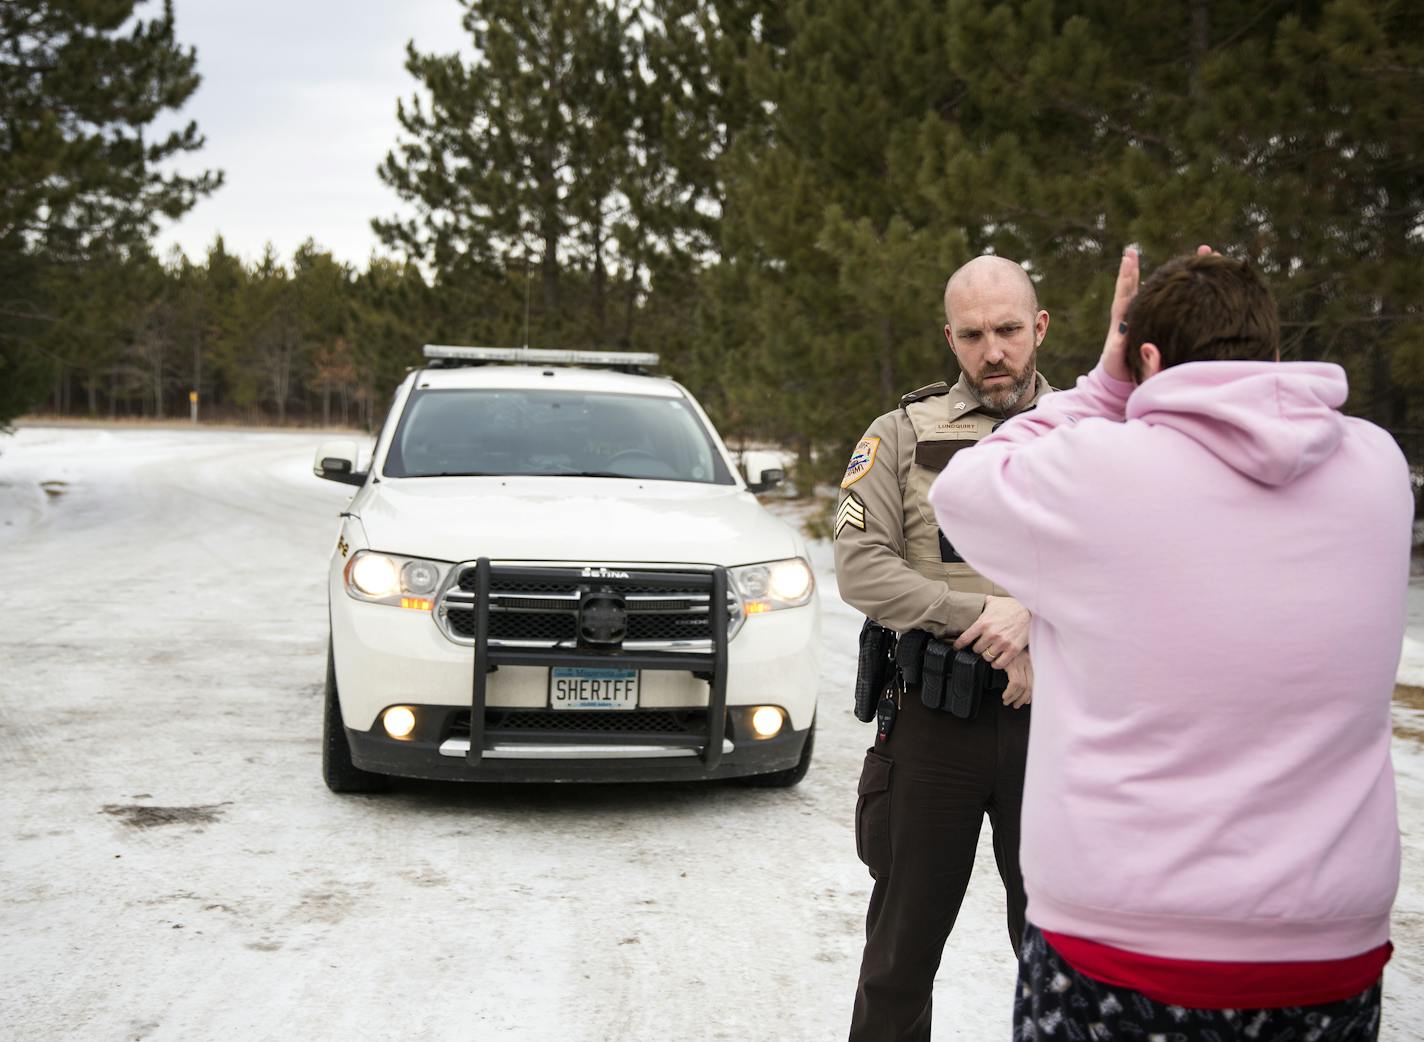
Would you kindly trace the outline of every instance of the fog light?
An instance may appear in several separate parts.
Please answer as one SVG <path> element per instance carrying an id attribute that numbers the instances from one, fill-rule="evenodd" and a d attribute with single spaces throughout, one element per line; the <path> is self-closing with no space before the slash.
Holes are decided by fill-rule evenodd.
<path id="1" fill-rule="evenodd" d="M 411 708 L 403 706 L 396 706 L 386 710 L 383 715 L 383 723 L 388 734 L 394 738 L 406 738 L 413 732 L 415 725 L 415 714 Z"/>
<path id="2" fill-rule="evenodd" d="M 779 708 L 770 706 L 759 706 L 753 712 L 751 721 L 753 730 L 758 738 L 769 738 L 775 736 L 781 729 L 784 717 L 782 712 Z"/>

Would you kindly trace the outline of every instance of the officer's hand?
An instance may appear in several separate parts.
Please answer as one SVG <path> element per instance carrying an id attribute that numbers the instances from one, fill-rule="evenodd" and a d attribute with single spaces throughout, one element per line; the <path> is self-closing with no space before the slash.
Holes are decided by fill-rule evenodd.
<path id="1" fill-rule="evenodd" d="M 973 651 L 997 668 L 1005 668 L 1028 645 L 1031 614 L 1011 597 L 991 596 L 986 597 L 985 608 L 977 620 L 955 640 L 955 649 L 961 649 L 972 645 Z"/>
<path id="2" fill-rule="evenodd" d="M 1024 653 L 1016 656 L 1006 667 L 1008 685 L 1002 697 L 1005 705 L 1015 709 L 1020 708 L 1032 702 L 1033 672 L 1030 653 Z"/>

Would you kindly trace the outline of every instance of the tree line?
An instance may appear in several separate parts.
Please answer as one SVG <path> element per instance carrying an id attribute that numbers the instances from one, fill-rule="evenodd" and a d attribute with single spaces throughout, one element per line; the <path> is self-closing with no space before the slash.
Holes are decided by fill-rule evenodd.
<path id="1" fill-rule="evenodd" d="M 400 215 L 371 215 L 384 252 L 357 269 L 309 242 L 286 264 L 271 254 L 244 265 L 216 242 L 204 258 L 152 256 L 153 226 L 221 187 L 218 173 L 175 178 L 164 163 L 202 145 L 196 127 L 153 143 L 142 132 L 160 110 L 179 107 L 197 84 L 197 56 L 177 44 L 171 7 L 135 23 L 133 0 L 15 0 L 0 13 L 0 103 L 8 136 L 0 154 L 0 420 L 37 406 L 68 414 L 172 415 L 195 387 L 212 408 L 276 421 L 377 423 L 392 386 L 426 342 L 654 350 L 698 394 L 728 436 L 772 439 L 798 448 L 803 481 L 834 471 L 870 419 L 910 388 L 949 375 L 939 294 L 949 271 L 986 250 L 1026 262 L 1054 319 L 1039 367 L 1059 385 L 1092 364 L 1121 246 L 1138 243 L 1149 266 L 1202 241 L 1253 260 L 1281 301 L 1285 358 L 1338 361 L 1351 379 L 1350 410 L 1410 437 L 1424 422 L 1424 8 L 1391 0 L 1197 0 L 1159 5 L 1053 0 L 460 0 L 472 54 L 406 51 L 413 92 L 395 102 L 401 129 L 378 173 L 405 205 Z M 80 74 L 101 60 L 115 75 Z"/>

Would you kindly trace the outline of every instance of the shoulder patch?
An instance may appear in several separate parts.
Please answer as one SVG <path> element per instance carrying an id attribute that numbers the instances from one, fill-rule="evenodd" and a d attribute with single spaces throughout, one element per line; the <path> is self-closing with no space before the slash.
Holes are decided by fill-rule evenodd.
<path id="1" fill-rule="evenodd" d="M 838 509 L 834 526 L 834 538 L 838 539 L 843 530 L 848 526 L 864 531 L 866 527 L 865 510 L 863 501 L 853 492 L 848 492 L 842 500 Z"/>
<path id="2" fill-rule="evenodd" d="M 873 466 L 881 441 L 880 437 L 865 437 L 857 444 L 840 485 L 841 489 L 847 489 L 867 473 Z"/>
<path id="3" fill-rule="evenodd" d="M 902 396 L 899 403 L 903 407 L 924 399 L 947 393 L 951 388 L 943 380 L 912 391 Z"/>

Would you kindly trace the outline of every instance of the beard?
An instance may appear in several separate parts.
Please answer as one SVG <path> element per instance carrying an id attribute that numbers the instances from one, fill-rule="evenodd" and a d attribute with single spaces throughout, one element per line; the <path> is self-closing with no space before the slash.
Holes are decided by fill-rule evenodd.
<path id="1" fill-rule="evenodd" d="M 985 410 L 1003 415 L 1007 415 L 1024 402 L 1033 389 L 1035 381 L 1035 359 L 1032 355 L 1022 369 L 1015 371 L 1004 365 L 983 367 L 977 374 L 963 373 L 967 389 Z M 992 376 L 1008 376 L 1011 380 L 1006 384 L 986 385 L 986 381 Z"/>

